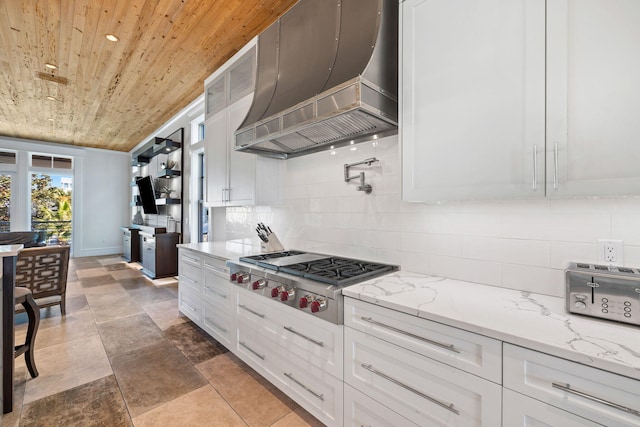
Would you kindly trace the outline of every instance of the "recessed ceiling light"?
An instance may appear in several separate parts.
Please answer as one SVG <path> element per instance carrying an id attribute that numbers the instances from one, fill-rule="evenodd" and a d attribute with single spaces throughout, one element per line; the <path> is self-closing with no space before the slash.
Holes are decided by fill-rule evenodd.
<path id="1" fill-rule="evenodd" d="M 53 96 L 47 96 L 46 98 L 47 100 L 56 101 L 57 99 Z"/>
<path id="2" fill-rule="evenodd" d="M 56 120 L 53 118 L 48 118 L 48 121 L 53 122 Z"/>
<path id="3" fill-rule="evenodd" d="M 119 41 L 119 39 L 116 35 L 110 34 L 106 34 L 106 39 L 110 41 L 115 42 Z"/>
<path id="4" fill-rule="evenodd" d="M 55 65 L 51 63 L 45 63 L 45 67 L 52 70 L 56 70 L 58 67 Z"/>

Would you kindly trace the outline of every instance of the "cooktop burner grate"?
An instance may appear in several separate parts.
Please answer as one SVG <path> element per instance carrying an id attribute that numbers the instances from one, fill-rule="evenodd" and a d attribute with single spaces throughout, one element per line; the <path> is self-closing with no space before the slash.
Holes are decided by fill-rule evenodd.
<path id="1" fill-rule="evenodd" d="M 266 253 L 252 256 L 242 257 L 239 260 L 243 262 L 251 263 L 252 264 L 256 264 L 261 261 L 267 261 L 271 259 L 286 257 L 290 256 L 299 255 L 305 254 L 305 252 L 293 250 L 288 251 L 284 251 L 271 253 Z"/>
<path id="2" fill-rule="evenodd" d="M 344 286 L 395 270 L 394 266 L 349 259 L 334 257 L 327 258 L 314 261 L 281 266 L 278 271 L 337 286 Z"/>

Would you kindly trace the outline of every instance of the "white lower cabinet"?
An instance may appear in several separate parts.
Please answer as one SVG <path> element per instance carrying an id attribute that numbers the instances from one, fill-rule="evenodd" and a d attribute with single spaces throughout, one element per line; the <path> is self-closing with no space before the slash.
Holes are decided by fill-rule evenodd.
<path id="1" fill-rule="evenodd" d="M 345 328 L 345 382 L 419 425 L 434 426 L 498 426 L 501 422 L 501 386 L 453 367 L 423 356 L 380 339 L 349 328 Z"/>
<path id="2" fill-rule="evenodd" d="M 419 426 L 410 421 L 359 391 L 345 383 L 344 388 L 344 427 L 415 427 Z"/>
<path id="3" fill-rule="evenodd" d="M 512 391 L 508 389 L 503 389 L 503 427 L 510 427 L 598 427 L 603 425 L 588 420 L 563 410 Z"/>
<path id="4" fill-rule="evenodd" d="M 195 323 L 200 326 L 202 325 L 202 293 L 204 278 L 202 270 L 203 261 L 201 255 L 185 249 L 179 248 L 179 262 L 178 266 L 179 276 L 179 286 L 178 290 L 179 294 L 179 311 L 190 319 Z"/>
<path id="5" fill-rule="evenodd" d="M 341 426 L 343 422 L 343 374 L 342 369 L 343 327 L 314 318 L 307 313 L 299 312 L 248 290 L 237 288 L 237 302 L 234 311 L 236 319 L 236 343 L 233 350 L 242 360 L 266 378 L 322 422 L 330 426 Z"/>
<path id="6" fill-rule="evenodd" d="M 504 343 L 504 387 L 531 397 L 547 404 L 604 425 L 615 427 L 640 426 L 640 381 L 528 349 Z"/>

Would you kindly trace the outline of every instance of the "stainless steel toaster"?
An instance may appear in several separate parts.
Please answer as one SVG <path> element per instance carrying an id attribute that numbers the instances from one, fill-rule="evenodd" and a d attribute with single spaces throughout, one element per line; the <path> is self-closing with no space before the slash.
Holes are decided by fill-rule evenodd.
<path id="1" fill-rule="evenodd" d="M 640 268 L 634 268 L 610 266 L 581 263 L 571 263 L 565 273 L 566 295 L 566 308 L 569 312 L 602 318 L 632 324 L 640 325 Z"/>

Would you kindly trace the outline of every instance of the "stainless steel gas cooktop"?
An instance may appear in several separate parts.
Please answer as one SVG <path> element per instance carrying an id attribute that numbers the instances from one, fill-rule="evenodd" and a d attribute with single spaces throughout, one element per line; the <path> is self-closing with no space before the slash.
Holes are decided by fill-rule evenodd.
<path id="1" fill-rule="evenodd" d="M 316 316 L 340 325 L 343 321 L 342 288 L 398 270 L 399 266 L 322 254 L 293 250 L 281 252 L 242 257 L 237 261 L 227 261 L 231 271 L 231 281 L 253 292 L 281 302 L 293 308 L 306 311 Z"/>

